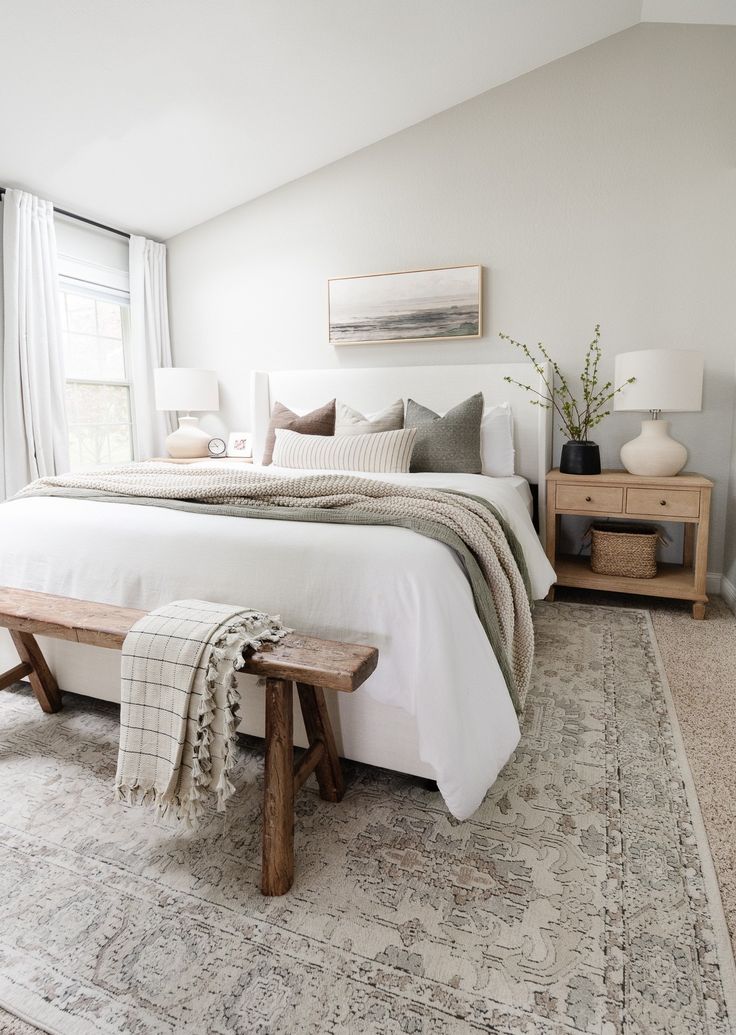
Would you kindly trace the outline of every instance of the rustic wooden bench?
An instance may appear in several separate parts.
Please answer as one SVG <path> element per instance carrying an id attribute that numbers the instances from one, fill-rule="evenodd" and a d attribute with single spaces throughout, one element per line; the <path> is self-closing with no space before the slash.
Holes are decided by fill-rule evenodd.
<path id="1" fill-rule="evenodd" d="M 266 720 L 261 889 L 264 895 L 284 895 L 292 885 L 294 870 L 293 839 L 295 793 L 314 771 L 322 799 L 339 803 L 344 793 L 342 772 L 324 696 L 324 689 L 350 693 L 356 690 L 375 669 L 379 654 L 375 648 L 290 634 L 278 643 L 250 656 L 243 671 L 266 678 Z M 61 692 L 35 638 L 38 635 L 119 650 L 130 628 L 145 615 L 144 611 L 16 589 L 0 588 L 0 627 L 8 628 L 21 663 L 0 675 L 0 690 L 27 677 L 43 711 L 51 714 L 62 708 Z M 296 684 L 309 746 L 295 764 L 293 749 L 293 684 Z"/>

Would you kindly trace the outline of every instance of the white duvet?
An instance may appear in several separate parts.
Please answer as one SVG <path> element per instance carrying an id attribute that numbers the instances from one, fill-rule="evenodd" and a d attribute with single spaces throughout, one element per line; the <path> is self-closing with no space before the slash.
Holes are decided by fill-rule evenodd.
<path id="1" fill-rule="evenodd" d="M 518 743 L 519 725 L 497 662 L 475 612 L 471 589 L 456 554 L 444 545 L 403 528 L 259 520 L 60 498 L 28 498 L 0 505 L 0 584 L 146 609 L 177 599 L 196 597 L 257 608 L 281 615 L 284 622 L 302 633 L 376 645 L 380 652 L 378 668 L 359 692 L 415 716 L 420 758 L 434 770 L 441 793 L 453 815 L 463 819 L 473 813 Z M 373 475 L 387 482 L 462 490 L 491 500 L 510 523 L 524 549 L 535 599 L 545 596 L 555 576 L 533 528 L 528 511 L 528 487 L 523 480 L 459 474 Z"/>

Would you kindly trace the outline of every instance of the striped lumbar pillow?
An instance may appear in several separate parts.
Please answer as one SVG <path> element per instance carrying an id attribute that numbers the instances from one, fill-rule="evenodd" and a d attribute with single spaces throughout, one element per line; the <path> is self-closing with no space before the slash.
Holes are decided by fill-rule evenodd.
<path id="1" fill-rule="evenodd" d="M 275 429 L 274 466 L 296 469 L 330 470 L 389 473 L 407 473 L 410 469 L 411 455 L 417 428 L 383 432 L 329 437 L 305 435 L 285 429 Z"/>

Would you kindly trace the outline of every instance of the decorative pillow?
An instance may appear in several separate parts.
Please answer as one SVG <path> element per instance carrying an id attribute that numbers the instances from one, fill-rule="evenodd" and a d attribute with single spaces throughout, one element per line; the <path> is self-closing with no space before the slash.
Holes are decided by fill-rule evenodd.
<path id="1" fill-rule="evenodd" d="M 515 453 L 513 439 L 513 417 L 508 402 L 486 408 L 481 421 L 481 439 L 482 473 L 493 477 L 509 477 L 515 474 Z"/>
<path id="2" fill-rule="evenodd" d="M 289 429 L 275 429 L 276 444 L 273 453 L 273 463 L 277 466 L 296 469 L 331 470 L 362 472 L 401 473 L 409 472 L 413 444 L 417 433 L 416 429 L 406 429 L 358 435 L 325 437 L 299 434 Z"/>
<path id="3" fill-rule="evenodd" d="M 272 410 L 270 424 L 267 432 L 262 464 L 267 465 L 271 464 L 275 441 L 275 429 L 288 429 L 308 435 L 317 436 L 333 436 L 335 431 L 335 399 L 326 404 L 304 415 L 298 415 L 279 402 L 275 402 Z"/>
<path id="4" fill-rule="evenodd" d="M 442 416 L 410 399 L 407 402 L 405 428 L 417 427 L 417 435 L 411 460 L 411 471 L 475 473 L 482 473 L 480 442 L 480 433 L 483 410 L 483 393 L 477 393 L 455 407 Z"/>
<path id="5" fill-rule="evenodd" d="M 335 435 L 352 435 L 383 432 L 403 428 L 404 406 L 402 399 L 380 411 L 366 416 L 339 401 L 336 402 Z"/>

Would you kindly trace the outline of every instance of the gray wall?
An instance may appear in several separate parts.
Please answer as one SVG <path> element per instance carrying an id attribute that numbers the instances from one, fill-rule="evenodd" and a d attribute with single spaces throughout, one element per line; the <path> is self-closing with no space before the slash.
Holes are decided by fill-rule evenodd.
<path id="1" fill-rule="evenodd" d="M 699 348 L 707 355 L 704 413 L 673 416 L 674 434 L 690 446 L 690 467 L 716 479 L 710 570 L 722 571 L 732 430 L 736 299 L 736 134 L 736 28 L 642 24 L 506 84 L 172 239 L 168 247 L 174 359 L 180 365 L 210 365 L 218 369 L 223 387 L 222 420 L 226 426 L 248 427 L 248 380 L 250 369 L 493 362 L 515 356 L 496 336 L 500 328 L 531 343 L 544 338 L 568 374 L 574 374 L 596 321 L 602 324 L 608 374 L 616 352 L 643 347 Z M 326 278 L 332 276 L 476 262 L 485 266 L 485 336 L 479 341 L 333 348 L 326 338 Z M 619 446 L 638 431 L 638 415 L 617 413 L 596 430 L 606 464 L 617 467 Z"/>
<path id="2" fill-rule="evenodd" d="M 733 429 L 731 468 L 728 495 L 726 523 L 725 550 L 723 572 L 729 584 L 724 587 L 724 593 L 732 607 L 736 612 L 736 420 Z"/>

